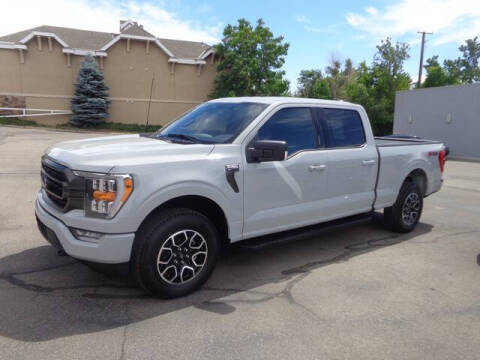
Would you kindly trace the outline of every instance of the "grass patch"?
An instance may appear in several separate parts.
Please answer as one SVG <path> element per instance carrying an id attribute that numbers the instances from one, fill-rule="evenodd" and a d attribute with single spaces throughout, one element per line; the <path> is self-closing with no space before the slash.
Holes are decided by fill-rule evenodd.
<path id="1" fill-rule="evenodd" d="M 129 124 L 110 122 L 106 122 L 106 123 L 95 126 L 94 127 L 80 128 L 75 127 L 68 123 L 57 125 L 57 128 L 66 129 L 73 129 L 77 130 L 79 129 L 90 130 L 94 131 L 97 130 L 114 131 L 134 133 L 150 132 L 154 132 L 158 130 L 163 126 L 159 125 L 148 125 L 146 128 L 145 125 L 139 124 Z"/>
<path id="2" fill-rule="evenodd" d="M 0 117 L 0 124 L 3 125 L 7 125 L 26 126 L 39 126 L 35 121 L 23 119 L 15 118 L 4 118 Z"/>

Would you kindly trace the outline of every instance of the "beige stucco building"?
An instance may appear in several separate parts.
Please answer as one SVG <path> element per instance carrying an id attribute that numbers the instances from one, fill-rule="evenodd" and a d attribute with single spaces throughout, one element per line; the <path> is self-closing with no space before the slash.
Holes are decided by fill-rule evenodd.
<path id="1" fill-rule="evenodd" d="M 146 123 L 149 100 L 151 96 L 149 124 L 164 124 L 196 105 L 206 100 L 211 91 L 216 73 L 216 60 L 213 48 L 205 43 L 164 39 L 157 38 L 132 21 L 121 21 L 119 33 L 107 33 L 49 26 L 42 26 L 6 36 L 0 37 L 0 107 L 22 107 L 40 109 L 69 110 L 73 87 L 81 61 L 86 54 L 92 54 L 105 74 L 106 83 L 110 88 L 111 104 L 109 121 L 128 123 Z M 35 117 L 36 121 L 51 124 L 68 122 L 68 114 L 44 117 Z"/>

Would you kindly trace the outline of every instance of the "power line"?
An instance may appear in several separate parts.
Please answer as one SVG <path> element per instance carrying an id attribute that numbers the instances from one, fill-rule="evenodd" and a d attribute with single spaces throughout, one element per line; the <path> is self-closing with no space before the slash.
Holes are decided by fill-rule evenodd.
<path id="1" fill-rule="evenodd" d="M 421 53 L 420 59 L 419 70 L 418 80 L 417 87 L 420 88 L 421 84 L 422 73 L 423 65 L 424 50 L 425 40 L 425 36 L 428 34 L 433 34 L 433 32 L 427 32 L 423 31 L 421 32 L 419 31 L 418 33 L 422 34 Z"/>

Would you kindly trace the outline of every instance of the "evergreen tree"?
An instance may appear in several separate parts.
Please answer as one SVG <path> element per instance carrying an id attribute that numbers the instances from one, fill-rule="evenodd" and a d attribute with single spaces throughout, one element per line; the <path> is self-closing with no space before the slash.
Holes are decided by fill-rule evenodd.
<path id="1" fill-rule="evenodd" d="M 105 119 L 109 116 L 108 111 L 108 107 L 110 103 L 108 96 L 108 88 L 104 81 L 104 77 L 92 55 L 87 55 L 81 64 L 77 78 L 74 85 L 75 89 L 71 101 L 72 116 L 69 122 L 78 127 L 85 127 L 94 126 L 105 122 Z"/>

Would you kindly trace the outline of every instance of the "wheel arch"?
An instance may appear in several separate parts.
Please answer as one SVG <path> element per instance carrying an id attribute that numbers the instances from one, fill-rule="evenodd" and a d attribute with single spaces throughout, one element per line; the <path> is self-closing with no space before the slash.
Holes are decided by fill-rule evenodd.
<path id="1" fill-rule="evenodd" d="M 205 196 L 199 195 L 182 195 L 170 199 L 157 206 L 147 215 L 140 225 L 137 232 L 141 233 L 143 228 L 148 224 L 155 220 L 155 217 L 162 212 L 168 209 L 177 207 L 180 208 L 185 208 L 197 211 L 209 219 L 214 225 L 219 233 L 222 244 L 223 247 L 230 243 L 229 232 L 229 226 L 225 212 L 217 202 Z"/>
<path id="2" fill-rule="evenodd" d="M 424 197 L 427 192 L 428 180 L 426 172 L 421 168 L 416 168 L 410 172 L 406 177 L 404 181 L 405 182 L 412 182 L 416 184 L 420 189 L 421 192 Z"/>

